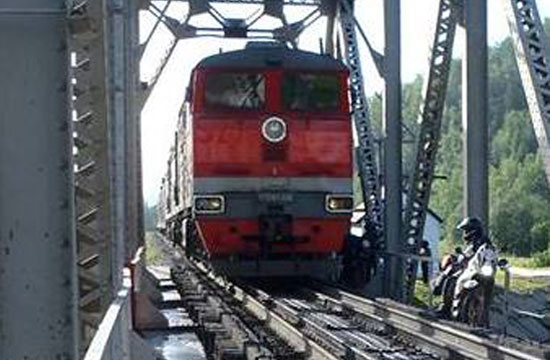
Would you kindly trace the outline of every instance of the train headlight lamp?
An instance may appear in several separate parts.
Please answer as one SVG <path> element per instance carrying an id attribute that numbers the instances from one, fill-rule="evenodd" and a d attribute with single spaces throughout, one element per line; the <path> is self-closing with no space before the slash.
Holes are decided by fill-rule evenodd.
<path id="1" fill-rule="evenodd" d="M 285 122 L 280 118 L 274 116 L 269 118 L 264 121 L 261 128 L 263 137 L 270 142 L 276 143 L 280 142 L 286 138 L 287 134 L 287 126 Z"/>
<path id="2" fill-rule="evenodd" d="M 327 212 L 334 213 L 351 213 L 353 210 L 353 196 L 349 195 L 327 195 L 325 199 L 325 208 Z"/>
<path id="3" fill-rule="evenodd" d="M 194 209 L 196 214 L 222 214 L 225 210 L 225 200 L 223 196 L 219 195 L 199 195 L 194 197 Z"/>

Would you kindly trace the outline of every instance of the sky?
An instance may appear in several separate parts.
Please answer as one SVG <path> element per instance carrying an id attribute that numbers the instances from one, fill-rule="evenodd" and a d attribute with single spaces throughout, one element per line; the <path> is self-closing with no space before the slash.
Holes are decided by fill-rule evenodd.
<path id="1" fill-rule="evenodd" d="M 191 70 L 203 57 L 218 53 L 220 50 L 227 51 L 244 48 L 246 41 L 203 37 L 192 39 L 180 40 L 158 83 L 147 102 L 142 113 L 143 192 L 146 203 L 153 204 L 157 201 L 161 179 L 166 170 L 168 153 L 172 143 L 179 109 L 182 103 Z M 439 0 L 401 0 L 402 63 L 402 78 L 404 83 L 411 82 L 418 74 L 423 75 L 427 73 L 430 50 Z M 373 46 L 378 52 L 383 53 L 384 36 L 383 29 L 383 0 L 357 0 L 355 15 Z M 160 25 L 148 44 L 141 63 L 141 79 L 148 80 L 155 73 L 161 58 L 173 37 L 164 26 Z M 488 16 L 489 44 L 495 44 L 507 37 L 509 33 L 508 26 L 502 6 L 503 0 L 488 0 Z M 383 91 L 383 81 L 379 77 L 369 56 L 362 40 L 359 41 L 367 94 Z M 299 49 L 319 52 L 319 34 L 324 34 L 324 19 L 317 22 L 304 32 L 299 43 Z M 254 12 L 259 7 L 244 5 L 219 5 L 215 7 L 227 17 L 246 17 Z M 145 41 L 155 21 L 151 14 L 144 12 L 140 19 L 141 42 Z M 169 6 L 168 15 L 181 20 L 187 12 L 187 5 L 175 1 Z M 459 29 L 455 42 L 454 57 L 461 58 L 464 44 L 463 30 Z M 304 14 L 304 8 L 294 7 L 285 14 L 290 22 L 299 20 Z M 537 0 L 541 17 L 550 17 L 550 0 Z M 208 15 L 199 15 L 190 23 L 197 26 L 207 26 L 214 25 Z M 269 27 L 274 23 L 269 18 L 257 23 L 257 27 Z M 162 8 L 162 2 L 157 2 Z"/>

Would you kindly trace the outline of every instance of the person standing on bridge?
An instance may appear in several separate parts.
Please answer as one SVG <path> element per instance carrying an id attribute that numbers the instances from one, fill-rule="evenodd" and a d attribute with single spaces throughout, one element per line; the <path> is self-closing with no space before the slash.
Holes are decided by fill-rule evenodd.
<path id="1" fill-rule="evenodd" d="M 496 260 L 497 258 L 496 251 L 490 240 L 484 233 L 482 221 L 475 217 L 465 217 L 457 227 L 457 229 L 462 231 L 463 235 L 463 239 L 467 246 L 463 253 L 463 271 L 458 277 L 454 290 L 454 294 L 452 306 L 452 317 L 459 320 L 461 298 L 468 282 L 478 274 L 494 279 L 494 275 L 496 271 Z M 484 322 L 488 323 L 488 303 L 492 294 L 490 290 L 487 294 L 487 299 L 484 299 L 484 309 L 479 309 L 483 314 Z M 491 270 L 489 275 L 488 267 Z"/>
<path id="2" fill-rule="evenodd" d="M 429 246 L 429 242 L 427 240 L 423 240 L 421 244 L 421 246 L 419 250 L 419 256 L 425 258 L 421 260 L 421 265 L 422 279 L 425 284 L 429 284 L 430 272 L 430 268 L 431 258 L 432 254 Z"/>

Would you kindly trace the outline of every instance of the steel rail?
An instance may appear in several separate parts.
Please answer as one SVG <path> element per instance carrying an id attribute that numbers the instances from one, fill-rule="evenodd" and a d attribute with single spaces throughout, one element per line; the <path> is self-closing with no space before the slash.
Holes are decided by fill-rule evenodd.
<path id="1" fill-rule="evenodd" d="M 224 358 L 226 353 L 239 354 L 249 359 L 275 359 L 274 355 L 254 333 L 251 327 L 242 320 L 223 296 L 218 293 L 211 282 L 204 282 L 201 278 L 205 274 L 194 272 L 176 270 L 172 272 L 172 277 L 177 286 L 183 301 L 193 320 L 204 330 L 200 333 L 206 342 L 205 350 L 214 352 L 214 358 Z M 209 339 L 213 339 L 215 343 L 210 343 Z"/>
<path id="2" fill-rule="evenodd" d="M 423 318 L 409 307 L 401 306 L 389 300 L 373 300 L 364 298 L 327 285 L 317 285 L 312 288 L 301 289 L 302 294 L 306 294 L 319 301 L 296 310 L 296 302 L 306 301 L 300 298 L 288 300 L 276 298 L 267 292 L 256 288 L 241 287 L 211 272 L 205 264 L 199 262 L 191 264 L 207 279 L 232 295 L 233 299 L 275 333 L 308 359 L 337 359 L 342 358 L 366 360 L 379 359 L 382 354 L 388 357 L 403 351 L 403 347 L 389 342 L 387 346 L 375 336 L 359 336 L 351 331 L 361 329 L 340 325 L 340 320 L 320 319 L 331 312 L 318 311 L 309 305 L 322 303 L 328 309 L 335 309 L 332 315 L 346 311 L 358 315 L 372 323 L 394 331 L 400 335 L 397 339 L 404 339 L 404 343 L 413 343 L 421 348 L 423 358 L 446 358 L 516 360 L 534 360 L 538 357 L 498 344 L 489 339 L 478 336 L 464 330 L 431 319 Z M 319 316 L 309 317 L 303 314 L 318 312 Z M 368 343 L 361 347 L 360 343 Z"/>
<path id="3" fill-rule="evenodd" d="M 245 288 L 238 286 L 224 278 L 216 275 L 200 262 L 194 262 L 190 264 L 203 273 L 204 277 L 229 293 L 249 312 L 259 319 L 281 338 L 288 342 L 298 352 L 304 354 L 304 358 L 313 359 L 336 359 L 373 360 L 380 359 L 382 355 L 387 359 L 394 359 L 403 358 L 409 351 L 399 344 L 391 344 L 391 340 L 384 344 L 373 334 L 357 334 L 361 329 L 346 324 L 342 314 L 338 320 L 338 324 L 334 321 L 314 319 L 304 315 L 308 313 L 316 313 L 315 309 L 302 308 L 298 312 L 283 300 L 275 298 L 270 294 L 257 288 Z M 420 359 L 433 358 L 432 354 L 422 351 Z M 319 311 L 319 314 L 329 315 L 328 311 Z"/>
<path id="4" fill-rule="evenodd" d="M 358 314 L 377 321 L 381 321 L 395 329 L 404 333 L 424 344 L 439 351 L 444 357 L 474 359 L 523 360 L 534 360 L 539 358 L 535 356 L 510 348 L 495 343 L 489 339 L 483 338 L 466 331 L 439 322 L 433 319 L 423 318 L 407 307 L 399 307 L 390 301 L 368 299 L 334 288 L 325 285 L 321 285 L 310 292 L 318 298 L 325 302 L 348 309 Z"/>
<path id="5" fill-rule="evenodd" d="M 324 348 L 329 348 L 341 358 L 351 358 L 359 360 L 375 360 L 379 358 L 378 355 L 370 354 L 363 351 L 356 346 L 346 343 L 344 339 L 335 335 L 330 329 L 334 330 L 337 328 L 326 327 L 302 316 L 299 311 L 293 309 L 283 301 L 278 299 L 274 299 L 268 294 L 260 290 L 255 290 L 257 294 L 267 303 L 272 307 L 273 311 L 288 321 L 292 323 L 320 343 L 322 343 Z"/>
<path id="6" fill-rule="evenodd" d="M 185 260 L 185 264 L 193 268 L 209 286 L 215 286 L 230 298 L 234 305 L 245 310 L 273 333 L 306 359 L 355 359 L 359 360 L 412 358 L 417 359 L 452 359 L 531 360 L 544 358 L 543 349 L 519 344 L 521 351 L 502 344 L 502 338 L 498 343 L 493 339 L 474 334 L 468 329 L 440 322 L 436 319 L 422 316 L 421 310 L 386 299 L 367 299 L 328 284 L 315 281 L 291 285 L 283 288 L 282 294 L 272 291 L 268 283 L 268 289 L 249 283 L 237 283 L 215 274 L 205 262 Z"/>
<path id="7" fill-rule="evenodd" d="M 293 347 L 298 353 L 302 353 L 305 359 L 316 359 L 337 360 L 340 358 L 332 354 L 307 336 L 294 325 L 272 310 L 269 305 L 264 304 L 259 300 L 241 288 L 221 277 L 216 275 L 212 272 L 201 262 L 188 262 L 188 264 L 201 273 L 206 278 L 220 288 L 225 290 L 232 295 L 233 299 L 239 302 L 243 308 L 262 321 L 264 325 Z"/>

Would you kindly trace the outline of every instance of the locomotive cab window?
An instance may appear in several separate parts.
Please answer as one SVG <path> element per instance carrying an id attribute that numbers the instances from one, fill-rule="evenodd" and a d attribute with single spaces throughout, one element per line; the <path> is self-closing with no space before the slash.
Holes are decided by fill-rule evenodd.
<path id="1" fill-rule="evenodd" d="M 259 109 L 263 108 L 265 103 L 265 79 L 264 75 L 256 73 L 232 73 L 225 72 L 221 73 L 211 73 L 206 75 L 205 98 L 207 108 Z"/>
<path id="2" fill-rule="evenodd" d="M 338 74 L 323 74 L 301 73 L 285 73 L 283 83 L 283 100 L 285 109 L 293 111 L 337 111 L 339 108 L 340 90 Z"/>

